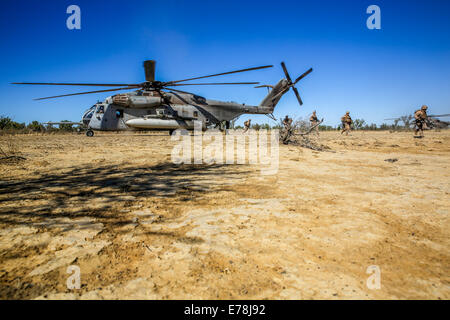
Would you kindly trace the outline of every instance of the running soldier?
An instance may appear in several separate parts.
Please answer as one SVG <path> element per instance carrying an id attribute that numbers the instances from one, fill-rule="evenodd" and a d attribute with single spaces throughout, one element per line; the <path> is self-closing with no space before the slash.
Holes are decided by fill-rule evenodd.
<path id="1" fill-rule="evenodd" d="M 318 125 L 319 121 L 318 117 L 317 119 L 316 111 L 313 111 L 313 112 L 309 120 L 310 121 L 310 125 L 311 129 L 313 127 L 315 128 L 313 129 L 316 135 L 319 135 Z"/>
<path id="2" fill-rule="evenodd" d="M 415 133 L 416 137 L 417 135 L 420 131 L 420 137 L 422 137 L 424 136 L 423 131 L 424 128 L 427 129 L 426 121 L 428 120 L 427 111 L 428 107 L 425 105 L 423 105 L 420 110 L 415 111 L 414 115 L 416 128 L 415 129 Z"/>
<path id="3" fill-rule="evenodd" d="M 341 119 L 343 129 L 342 129 L 341 133 L 342 135 L 345 131 L 347 136 L 351 130 L 351 126 L 353 122 L 350 116 L 350 112 L 348 110 L 346 113 Z"/>
<path id="4" fill-rule="evenodd" d="M 251 123 L 251 119 L 250 119 L 244 122 L 244 129 L 243 133 L 245 133 L 250 129 Z"/>

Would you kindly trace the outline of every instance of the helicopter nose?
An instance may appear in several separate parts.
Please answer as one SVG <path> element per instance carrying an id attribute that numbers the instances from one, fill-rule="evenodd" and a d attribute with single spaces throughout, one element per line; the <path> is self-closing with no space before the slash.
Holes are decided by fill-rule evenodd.
<path id="1" fill-rule="evenodd" d="M 95 129 L 101 129 L 102 118 L 103 118 L 101 114 L 96 114 L 90 119 L 89 126 L 90 128 Z"/>

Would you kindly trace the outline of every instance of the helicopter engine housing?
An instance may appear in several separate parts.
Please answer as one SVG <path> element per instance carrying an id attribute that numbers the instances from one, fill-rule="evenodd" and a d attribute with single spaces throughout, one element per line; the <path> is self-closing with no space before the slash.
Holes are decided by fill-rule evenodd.
<path id="1" fill-rule="evenodd" d="M 120 94 L 113 97 L 113 103 L 120 106 L 124 107 L 135 108 L 147 108 L 156 107 L 162 104 L 164 100 L 160 97 L 152 96 L 133 96 L 125 94 Z"/>

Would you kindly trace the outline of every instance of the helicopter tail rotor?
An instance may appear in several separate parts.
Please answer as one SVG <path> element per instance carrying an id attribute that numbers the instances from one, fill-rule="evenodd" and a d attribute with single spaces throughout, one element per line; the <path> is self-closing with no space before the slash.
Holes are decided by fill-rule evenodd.
<path id="1" fill-rule="evenodd" d="M 285 74 L 287 82 L 288 82 L 288 89 L 291 88 L 296 96 L 297 99 L 301 107 L 302 104 L 303 106 L 303 102 L 301 98 L 297 88 L 295 86 L 299 81 L 305 77 L 314 70 L 311 68 L 301 75 L 294 81 L 292 81 L 285 64 L 284 62 L 281 62 L 281 65 Z"/>

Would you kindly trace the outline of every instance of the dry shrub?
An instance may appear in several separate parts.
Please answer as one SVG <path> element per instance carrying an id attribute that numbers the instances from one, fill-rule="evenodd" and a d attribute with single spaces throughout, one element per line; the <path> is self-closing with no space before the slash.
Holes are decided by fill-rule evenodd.
<path id="1" fill-rule="evenodd" d="M 15 140 L 11 136 L 7 136 L 7 137 L 0 145 L 0 163 L 5 163 L 10 164 L 15 163 L 26 160 L 27 159 L 21 156 L 20 155 L 20 151 Z"/>

